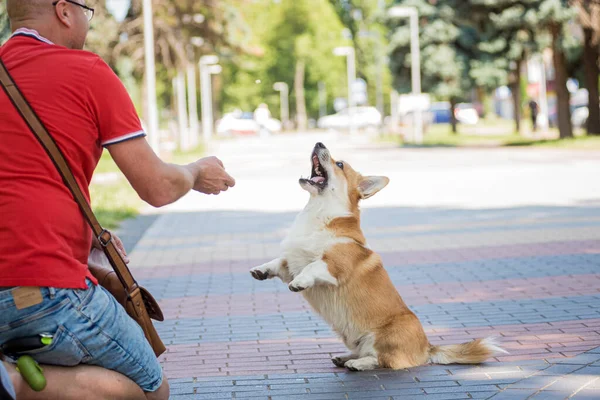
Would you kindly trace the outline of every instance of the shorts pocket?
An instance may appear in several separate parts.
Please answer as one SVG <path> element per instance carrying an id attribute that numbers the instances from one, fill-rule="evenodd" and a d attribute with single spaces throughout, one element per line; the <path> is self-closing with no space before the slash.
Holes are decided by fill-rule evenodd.
<path id="1" fill-rule="evenodd" d="M 75 336 L 62 325 L 59 325 L 53 336 L 53 340 L 51 344 L 34 350 L 11 354 L 6 354 L 15 359 L 23 355 L 29 355 L 35 359 L 38 363 L 43 364 L 66 366 L 74 366 L 89 360 L 91 357 L 87 351 Z"/>

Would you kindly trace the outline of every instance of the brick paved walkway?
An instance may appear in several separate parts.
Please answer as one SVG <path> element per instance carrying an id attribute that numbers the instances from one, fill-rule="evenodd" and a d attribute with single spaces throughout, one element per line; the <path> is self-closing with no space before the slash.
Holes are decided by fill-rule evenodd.
<path id="1" fill-rule="evenodd" d="M 172 399 L 480 399 L 600 399 L 600 202 L 590 200 L 599 193 L 591 193 L 589 199 L 579 199 L 579 206 L 515 204 L 518 200 L 508 199 L 506 208 L 421 207 L 412 205 L 367 208 L 363 212 L 363 228 L 371 247 L 382 254 L 386 268 L 400 293 L 422 321 L 432 344 L 454 343 L 485 336 L 497 336 L 509 353 L 481 366 L 426 366 L 407 370 L 352 373 L 334 366 L 329 358 L 344 352 L 344 347 L 328 327 L 297 294 L 278 281 L 259 282 L 252 279 L 247 270 L 277 255 L 278 245 L 297 212 L 275 212 L 266 204 L 263 210 L 245 210 L 240 200 L 240 211 L 212 209 L 160 214 L 138 242 L 131 256 L 137 278 L 159 299 L 168 320 L 156 325 L 169 350 L 161 359 L 172 386 Z M 382 191 L 380 201 L 393 203 Z M 401 157 L 403 150 L 384 149 L 386 155 L 395 150 Z M 272 196 L 272 192 L 261 194 L 256 187 L 256 196 Z M 270 180 L 269 171 L 263 172 L 266 183 Z M 558 154 L 548 153 L 553 163 Z M 294 195 L 305 198 L 299 189 Z M 502 167 L 511 170 L 510 162 Z"/>

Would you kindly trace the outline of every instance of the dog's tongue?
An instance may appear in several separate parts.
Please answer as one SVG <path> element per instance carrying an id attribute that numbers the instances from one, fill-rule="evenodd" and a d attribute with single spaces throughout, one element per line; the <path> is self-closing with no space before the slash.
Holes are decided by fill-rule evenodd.
<path id="1" fill-rule="evenodd" d="M 323 183 L 325 180 L 325 178 L 321 176 L 314 176 L 316 177 L 312 177 L 311 180 L 312 181 L 316 183 Z"/>

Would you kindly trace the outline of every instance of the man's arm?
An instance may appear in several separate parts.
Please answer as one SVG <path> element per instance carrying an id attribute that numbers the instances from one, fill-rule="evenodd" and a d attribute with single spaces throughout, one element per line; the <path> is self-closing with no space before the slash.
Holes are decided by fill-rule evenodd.
<path id="1" fill-rule="evenodd" d="M 184 166 L 166 163 L 157 157 L 144 138 L 137 138 L 106 146 L 113 159 L 140 197 L 154 207 L 160 207 L 171 203 L 177 200 L 192 189 L 208 194 L 217 194 L 235 185 L 235 181 L 225 170 L 221 161 L 214 157 L 208 157 Z"/>

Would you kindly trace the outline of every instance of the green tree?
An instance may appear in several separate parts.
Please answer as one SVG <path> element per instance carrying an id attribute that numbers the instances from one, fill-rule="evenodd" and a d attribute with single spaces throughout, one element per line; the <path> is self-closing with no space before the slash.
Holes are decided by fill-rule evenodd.
<path id="1" fill-rule="evenodd" d="M 241 3 L 250 3 L 250 0 L 220 0 L 217 7 L 213 0 L 153 0 L 154 37 L 157 81 L 157 97 L 159 108 L 166 111 L 173 102 L 171 79 L 180 71 L 184 70 L 190 61 L 196 63 L 200 56 L 206 54 L 215 54 L 228 56 L 229 52 L 240 53 L 244 51 L 246 25 L 240 19 Z M 142 0 L 131 0 L 125 21 L 117 22 L 107 11 L 104 2 L 97 2 L 95 6 L 96 10 L 86 47 L 99 54 L 114 68 L 126 82 L 135 82 L 134 87 L 128 83 L 129 91 L 136 93 L 140 108 L 145 110 L 144 97 L 144 34 Z M 199 47 L 191 46 L 192 37 L 201 37 L 205 42 Z M 218 77 L 215 81 L 215 89 L 222 83 Z M 205 18 L 194 18 L 198 14 Z M 214 91 L 218 96 L 219 90 Z"/>
<path id="2" fill-rule="evenodd" d="M 369 104 L 376 104 L 382 115 L 389 104 L 389 97 L 392 78 L 389 69 L 386 65 L 387 47 L 388 47 L 387 28 L 385 24 L 387 7 L 392 4 L 391 0 L 330 0 L 336 11 L 342 23 L 346 28 L 346 35 L 352 39 L 356 50 L 357 72 L 357 77 L 365 80 L 367 84 L 369 100 Z"/>
<path id="3" fill-rule="evenodd" d="M 6 12 L 6 4 L 4 1 L 0 2 L 0 45 L 2 44 L 9 38 L 10 34 L 10 26 L 7 13 Z"/>
<path id="4" fill-rule="evenodd" d="M 419 13 L 420 25 L 420 36 L 422 89 L 438 98 L 450 100 L 452 111 L 459 101 L 465 98 L 473 86 L 473 81 L 470 76 L 470 61 L 475 53 L 476 33 L 472 27 L 459 25 L 450 1 L 402 0 L 399 5 L 416 7 Z M 391 53 L 390 58 L 390 66 L 394 80 L 394 87 L 400 92 L 410 92 L 410 33 L 408 23 L 404 20 L 389 20 L 392 33 L 390 40 Z M 456 119 L 451 111 L 452 131 L 456 134 Z"/>
<path id="5" fill-rule="evenodd" d="M 508 82 L 512 89 L 517 129 L 519 129 L 521 102 L 519 85 L 521 81 L 520 73 L 521 65 L 528 55 L 537 50 L 550 45 L 553 51 L 553 63 L 556 74 L 556 86 L 560 137 L 572 137 L 569 103 L 570 96 L 566 84 L 569 75 L 568 60 L 574 47 L 573 38 L 566 33 L 569 22 L 573 20 L 577 10 L 570 6 L 567 0 L 472 0 L 464 1 L 454 0 L 453 4 L 457 9 L 457 15 L 468 15 L 468 20 L 463 19 L 462 23 L 467 23 L 476 28 L 480 35 L 478 47 L 482 61 L 476 60 L 471 62 L 472 72 L 478 84 L 483 83 L 477 80 L 479 66 L 484 68 L 483 76 L 494 76 L 503 80 L 501 72 L 504 67 Z M 495 64 L 498 68 L 485 68 L 491 63 Z"/>
<path id="6" fill-rule="evenodd" d="M 513 98 L 515 128 L 516 132 L 521 132 L 521 113 L 523 100 L 521 96 L 521 72 L 523 64 L 529 55 L 538 50 L 539 46 L 536 40 L 536 27 L 526 16 L 537 7 L 538 0 L 454 0 L 452 4 L 458 19 L 458 24 L 474 28 L 477 33 L 476 55 L 470 60 L 470 74 L 476 86 L 486 91 L 490 91 L 500 86 L 506 85 L 510 87 Z"/>
<path id="7" fill-rule="evenodd" d="M 553 62 L 555 73 L 555 82 L 557 98 L 557 103 L 558 125 L 560 138 L 568 138 L 573 137 L 573 133 L 571 121 L 570 102 L 570 95 L 566 85 L 568 78 L 566 49 L 568 36 L 565 31 L 568 22 L 573 20 L 576 14 L 576 9 L 569 7 L 568 0 L 542 0 L 536 13 L 531 12 L 530 17 L 540 25 L 547 29 L 551 36 L 551 44 L 553 55 Z"/>
<path id="8" fill-rule="evenodd" d="M 588 108 L 589 114 L 586 127 L 588 135 L 600 135 L 599 75 L 600 75 L 599 65 L 600 59 L 599 49 L 600 45 L 600 2 L 588 0 L 576 0 L 572 2 L 576 8 L 578 13 L 578 20 L 582 27 L 584 32 L 584 37 L 583 60 L 585 79 L 585 85 L 588 90 L 589 94 Z"/>
<path id="9" fill-rule="evenodd" d="M 267 103 L 274 115 L 279 115 L 279 94 L 272 89 L 275 82 L 285 82 L 291 90 L 290 107 L 295 110 L 297 121 L 304 125 L 305 117 L 316 117 L 319 109 L 318 82 L 324 82 L 327 89 L 329 102 L 336 96 L 345 96 L 345 63 L 343 59 L 332 55 L 333 48 L 344 43 L 342 39 L 342 26 L 331 4 L 326 0 L 308 0 L 284 1 L 274 4 L 272 0 L 258 0 L 253 3 L 254 11 L 243 11 L 253 36 L 251 41 L 253 49 L 252 53 L 232 56 L 232 65 L 226 67 L 225 78 L 229 79 L 225 94 L 227 101 L 225 105 L 226 109 L 237 107 L 246 109 L 255 107 L 262 102 Z"/>

